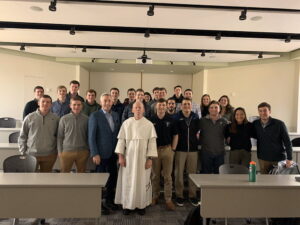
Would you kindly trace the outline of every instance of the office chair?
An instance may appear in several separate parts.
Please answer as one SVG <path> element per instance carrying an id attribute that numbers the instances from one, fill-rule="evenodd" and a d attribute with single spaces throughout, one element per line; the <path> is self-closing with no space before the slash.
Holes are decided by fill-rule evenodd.
<path id="1" fill-rule="evenodd" d="M 19 130 L 18 132 L 11 133 L 9 136 L 9 143 L 18 143 L 18 139 L 20 135 L 20 134 Z"/>
<path id="2" fill-rule="evenodd" d="M 2 117 L 4 118 L 0 118 L 0 128 L 15 128 L 16 126 L 16 119 L 8 117 Z"/>
<path id="3" fill-rule="evenodd" d="M 300 138 L 294 138 L 291 142 L 293 147 L 300 147 Z"/>
<path id="4" fill-rule="evenodd" d="M 36 171 L 37 163 L 37 161 L 35 157 L 34 156 L 26 155 L 13 155 L 15 156 L 11 156 L 5 159 L 3 163 L 3 169 L 5 173 L 23 173 L 21 172 L 31 173 Z M 18 224 L 19 220 L 18 218 L 14 218 L 13 221 L 13 225 L 14 225 Z M 40 222 L 41 224 L 45 224 L 45 219 L 41 219 Z"/>
<path id="5" fill-rule="evenodd" d="M 219 167 L 219 173 L 222 174 L 248 174 L 249 171 L 248 168 L 242 165 L 234 164 L 224 164 Z M 251 223 L 251 219 L 246 219 L 247 223 L 249 224 Z M 227 225 L 227 218 L 225 218 L 225 224 Z"/>

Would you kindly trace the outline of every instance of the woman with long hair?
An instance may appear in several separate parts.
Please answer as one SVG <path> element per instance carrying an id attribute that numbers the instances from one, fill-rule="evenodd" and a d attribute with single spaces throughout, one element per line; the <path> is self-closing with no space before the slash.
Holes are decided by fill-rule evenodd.
<path id="1" fill-rule="evenodd" d="M 208 114 L 209 114 L 208 107 L 211 101 L 210 96 L 209 94 L 204 94 L 201 98 L 201 106 L 200 104 L 201 112 L 201 116 L 204 117 Z"/>
<path id="2" fill-rule="evenodd" d="M 230 152 L 229 161 L 230 164 L 239 164 L 248 167 L 251 160 L 251 147 L 252 147 L 250 138 L 253 134 L 253 128 L 252 123 L 248 122 L 244 108 L 239 107 L 234 110 L 232 123 L 228 125 L 225 130 L 225 137 L 227 141 L 231 148 Z"/>
<path id="3" fill-rule="evenodd" d="M 233 117 L 233 112 L 234 108 L 231 106 L 229 97 L 227 95 L 223 95 L 219 98 L 218 102 L 220 103 L 221 109 L 220 113 L 222 117 L 228 120 L 228 121 L 232 121 Z"/>

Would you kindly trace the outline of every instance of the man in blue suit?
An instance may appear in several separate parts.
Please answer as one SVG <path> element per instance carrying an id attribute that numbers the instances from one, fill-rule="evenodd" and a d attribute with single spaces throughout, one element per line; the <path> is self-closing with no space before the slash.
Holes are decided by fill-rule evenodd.
<path id="1" fill-rule="evenodd" d="M 112 111 L 111 109 L 113 102 L 110 94 L 105 94 L 101 95 L 100 99 L 101 109 L 91 114 L 89 118 L 88 133 L 89 144 L 91 157 L 96 165 L 96 172 L 103 173 L 109 173 L 109 177 L 106 186 L 106 192 L 104 196 L 105 200 L 102 209 L 102 214 L 109 214 L 109 209 L 114 210 L 118 209 L 114 203 L 115 191 L 117 179 L 117 155 L 114 153 L 117 142 L 117 137 L 120 127 L 120 119 L 118 113 Z"/>

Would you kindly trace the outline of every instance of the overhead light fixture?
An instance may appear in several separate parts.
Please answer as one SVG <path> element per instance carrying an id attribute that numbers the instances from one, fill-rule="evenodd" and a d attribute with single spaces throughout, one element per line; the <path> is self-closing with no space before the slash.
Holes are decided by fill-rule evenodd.
<path id="1" fill-rule="evenodd" d="M 149 38 L 150 36 L 150 29 L 147 29 L 145 32 L 144 36 L 145 38 Z"/>
<path id="2" fill-rule="evenodd" d="M 93 58 L 91 62 L 94 63 L 95 63 L 96 59 L 97 58 Z"/>
<path id="3" fill-rule="evenodd" d="M 201 53 L 201 57 L 205 57 L 205 52 L 204 49 Z"/>
<path id="4" fill-rule="evenodd" d="M 87 51 L 86 47 L 85 46 L 82 50 L 82 52 L 86 53 Z"/>
<path id="5" fill-rule="evenodd" d="M 174 64 L 173 61 L 170 61 L 170 64 L 173 65 Z"/>
<path id="6" fill-rule="evenodd" d="M 245 9 L 241 11 L 241 15 L 239 16 L 239 20 L 246 20 L 247 18 L 247 9 Z"/>
<path id="7" fill-rule="evenodd" d="M 144 64 L 146 63 L 148 58 L 146 54 L 145 49 L 142 56 L 141 57 L 143 65 Z"/>
<path id="8" fill-rule="evenodd" d="M 150 16 L 154 16 L 154 5 L 150 5 L 152 6 L 149 6 L 149 8 L 147 12 L 147 15 Z"/>
<path id="9" fill-rule="evenodd" d="M 69 31 L 70 35 L 75 35 L 76 31 L 75 33 L 75 27 L 71 27 L 70 32 Z"/>
<path id="10" fill-rule="evenodd" d="M 52 0 L 50 3 L 49 7 L 49 11 L 55 12 L 56 10 L 56 6 L 57 0 Z"/>
<path id="11" fill-rule="evenodd" d="M 259 59 L 263 58 L 263 52 L 260 52 L 258 56 Z"/>
<path id="12" fill-rule="evenodd" d="M 291 36 L 290 35 L 286 37 L 285 42 L 286 43 L 290 43 L 291 41 Z"/>
<path id="13" fill-rule="evenodd" d="M 25 44 L 21 44 L 20 49 L 20 51 L 25 51 Z"/>
<path id="14" fill-rule="evenodd" d="M 118 63 L 118 59 L 116 59 L 115 61 L 116 65 Z"/>
<path id="15" fill-rule="evenodd" d="M 215 40 L 221 40 L 221 32 L 218 32 L 216 38 L 215 36 Z"/>
<path id="16" fill-rule="evenodd" d="M 196 66 L 196 63 L 194 61 L 192 62 L 193 66 Z"/>

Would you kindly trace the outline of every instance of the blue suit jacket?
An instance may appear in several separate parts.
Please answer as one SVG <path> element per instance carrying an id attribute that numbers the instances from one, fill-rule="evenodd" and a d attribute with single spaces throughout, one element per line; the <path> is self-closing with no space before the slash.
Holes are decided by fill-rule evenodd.
<path id="1" fill-rule="evenodd" d="M 117 136 L 119 132 L 120 126 L 120 122 L 119 115 L 115 112 L 111 111 L 114 123 L 114 131 L 112 132 L 108 122 L 104 113 L 101 108 L 100 110 L 92 113 L 89 118 L 88 131 L 88 138 L 90 150 L 91 157 L 99 154 L 101 158 L 106 159 L 110 158 L 114 152 L 117 142 Z"/>

